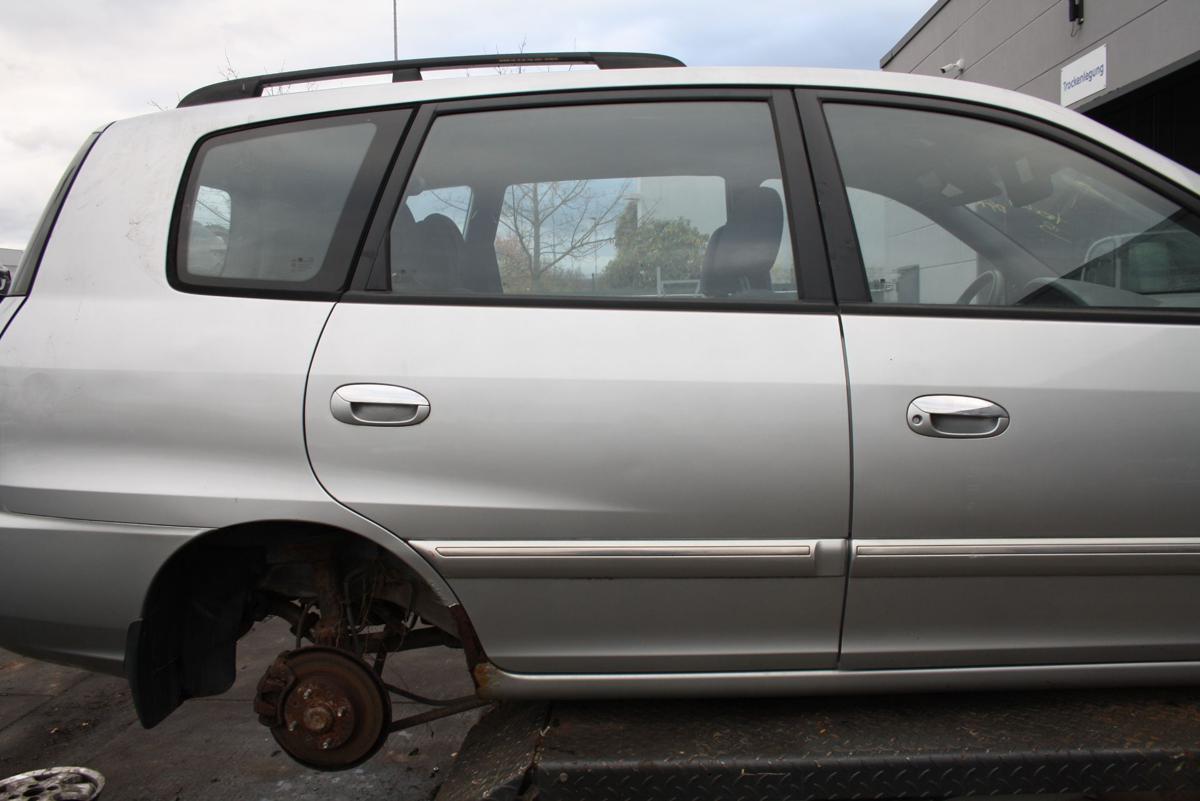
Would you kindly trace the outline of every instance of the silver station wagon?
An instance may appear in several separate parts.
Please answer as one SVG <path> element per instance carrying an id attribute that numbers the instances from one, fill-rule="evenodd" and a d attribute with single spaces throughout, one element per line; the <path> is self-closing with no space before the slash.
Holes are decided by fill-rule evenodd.
<path id="1" fill-rule="evenodd" d="M 1083 116 L 1020 94 L 940 78 L 806 69 L 689 69 L 662 55 L 597 53 L 394 62 L 263 76 L 204 87 L 172 110 L 110 124 L 89 138 L 56 191 L 0 310 L 0 644 L 24 654 L 128 677 L 141 722 L 153 727 L 187 698 L 221 693 L 233 683 L 237 639 L 268 615 L 289 620 L 297 647 L 266 667 L 254 708 L 290 755 L 317 768 L 354 766 L 413 718 L 392 720 L 390 696 L 425 697 L 380 678 L 387 655 L 436 644 L 461 648 L 477 691 L 420 719 L 506 698 L 818 694 L 1200 682 L 1200 177 Z M 587 61 L 599 69 L 419 80 L 439 67 Z M 391 73 L 392 82 L 303 93 L 271 88 L 363 73 Z"/>

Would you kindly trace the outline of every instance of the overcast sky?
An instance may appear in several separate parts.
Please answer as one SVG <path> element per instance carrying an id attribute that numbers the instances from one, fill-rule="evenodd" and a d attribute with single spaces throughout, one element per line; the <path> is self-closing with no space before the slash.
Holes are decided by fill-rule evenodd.
<path id="1" fill-rule="evenodd" d="M 48 196 L 70 157 L 90 131 L 109 121 L 169 107 L 190 90 L 222 79 L 227 62 L 241 75 L 392 58 L 392 0 L 8 0 L 0 17 L 0 247 L 23 248 Z M 672 54 L 692 65 L 784 65 L 877 68 L 880 59 L 931 4 L 933 0 L 726 0 L 544 0 L 477 2 L 399 0 L 399 58 L 516 51 L 524 41 L 526 51 L 591 50 L 640 50 Z"/>

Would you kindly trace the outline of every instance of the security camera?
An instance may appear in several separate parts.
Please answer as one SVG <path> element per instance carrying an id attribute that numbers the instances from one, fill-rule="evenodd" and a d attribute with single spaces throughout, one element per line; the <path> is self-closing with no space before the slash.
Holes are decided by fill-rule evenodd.
<path id="1" fill-rule="evenodd" d="M 961 75 L 964 69 L 964 61 L 961 57 L 960 59 L 940 67 L 939 70 L 943 75 L 947 75 L 954 77 Z"/>

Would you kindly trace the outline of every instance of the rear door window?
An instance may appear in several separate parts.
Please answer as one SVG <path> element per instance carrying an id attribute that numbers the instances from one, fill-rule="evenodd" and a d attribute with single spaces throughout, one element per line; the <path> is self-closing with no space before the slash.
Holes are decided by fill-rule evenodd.
<path id="1" fill-rule="evenodd" d="M 719 101 L 598 104 L 447 114 L 434 120 L 391 227 L 386 269 L 391 292 L 398 295 L 465 295 L 672 299 L 790 302 L 799 298 L 772 111 L 766 102 Z"/>

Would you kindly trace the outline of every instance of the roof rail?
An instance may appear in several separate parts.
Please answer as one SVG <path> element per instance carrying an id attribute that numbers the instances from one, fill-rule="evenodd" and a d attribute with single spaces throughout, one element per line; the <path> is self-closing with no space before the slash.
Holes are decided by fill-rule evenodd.
<path id="1" fill-rule="evenodd" d="M 593 64 L 600 69 L 671 67 L 686 66 L 677 58 L 660 54 L 614 52 L 565 52 L 561 53 L 527 53 L 480 55 L 379 62 L 283 72 L 233 79 L 209 85 L 192 91 L 178 103 L 178 108 L 224 101 L 262 96 L 265 87 L 358 76 L 391 73 L 393 82 L 422 80 L 422 70 L 441 70 L 491 66 L 519 66 L 561 64 Z"/>

